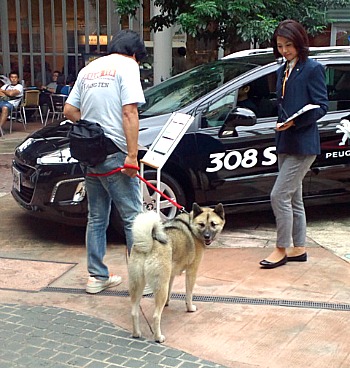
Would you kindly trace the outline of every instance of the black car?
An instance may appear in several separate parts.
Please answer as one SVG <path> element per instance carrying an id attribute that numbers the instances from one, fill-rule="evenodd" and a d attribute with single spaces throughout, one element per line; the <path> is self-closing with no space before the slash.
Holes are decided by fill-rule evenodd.
<path id="1" fill-rule="evenodd" d="M 194 202 L 210 206 L 222 201 L 227 213 L 239 211 L 253 211 L 270 207 L 270 193 L 277 174 L 277 158 L 274 145 L 275 125 L 277 117 L 276 98 L 276 71 L 282 61 L 275 61 L 270 49 L 225 58 L 212 63 L 202 65 L 171 78 L 145 91 L 146 103 L 140 109 L 140 144 L 146 148 L 150 146 L 172 113 L 179 112 L 193 115 L 194 121 L 162 169 L 161 190 L 187 209 Z M 83 172 L 78 162 L 71 158 L 66 137 L 70 124 L 51 124 L 29 136 L 16 150 L 13 162 L 13 173 L 14 181 L 12 194 L 19 205 L 34 215 L 73 225 L 82 225 L 86 224 L 87 208 Z M 325 66 L 329 100 L 329 112 L 318 122 L 321 136 L 322 153 L 317 158 L 304 181 L 303 190 L 306 205 L 350 201 L 350 151 L 349 140 L 339 128 L 340 121 L 350 113 L 350 76 L 350 47 L 313 49 L 311 55 Z M 256 107 L 256 114 L 238 105 L 238 89 L 249 85 L 249 96 Z M 149 208 L 156 206 L 156 192 L 144 186 L 144 205 Z M 160 202 L 161 211 L 165 217 L 173 217 L 178 209 L 162 198 Z M 147 166 L 144 176 L 156 185 L 156 172 Z M 140 149 L 140 157 L 146 152 Z"/>

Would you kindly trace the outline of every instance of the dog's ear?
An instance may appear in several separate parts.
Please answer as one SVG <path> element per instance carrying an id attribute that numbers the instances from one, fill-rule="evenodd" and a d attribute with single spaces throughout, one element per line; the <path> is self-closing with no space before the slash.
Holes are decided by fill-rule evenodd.
<path id="1" fill-rule="evenodd" d="M 224 208 L 222 204 L 223 203 L 220 203 L 215 206 L 214 211 L 222 220 L 225 220 L 225 217 Z"/>
<path id="2" fill-rule="evenodd" d="M 192 206 L 193 218 L 194 218 L 201 214 L 202 212 L 203 214 L 203 211 L 199 205 L 195 202 L 194 202 Z"/>

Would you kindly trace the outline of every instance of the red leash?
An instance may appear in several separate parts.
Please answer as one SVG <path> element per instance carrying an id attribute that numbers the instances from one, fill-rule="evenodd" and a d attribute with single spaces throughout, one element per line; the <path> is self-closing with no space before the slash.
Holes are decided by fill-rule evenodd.
<path id="1" fill-rule="evenodd" d="M 167 200 L 181 211 L 184 211 L 184 207 L 180 205 L 176 202 L 174 201 L 162 192 L 158 190 L 155 186 L 138 174 L 135 175 L 141 180 L 148 186 Z M 93 177 L 104 177 L 112 175 L 122 170 L 123 169 L 132 169 L 139 170 L 139 168 L 140 167 L 132 165 L 126 164 L 122 167 L 117 168 L 105 173 L 87 173 L 86 176 Z"/>

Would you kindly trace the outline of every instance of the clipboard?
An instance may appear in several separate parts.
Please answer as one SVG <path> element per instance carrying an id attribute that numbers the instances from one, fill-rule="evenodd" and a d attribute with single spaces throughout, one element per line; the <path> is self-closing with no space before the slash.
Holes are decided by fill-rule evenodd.
<path id="1" fill-rule="evenodd" d="M 278 127 L 282 127 L 287 123 L 291 121 L 308 111 L 318 108 L 320 108 L 320 105 L 312 104 L 308 104 L 303 107 L 304 108 L 299 109 L 296 113 L 293 114 L 283 122 L 282 123 L 278 123 Z"/>

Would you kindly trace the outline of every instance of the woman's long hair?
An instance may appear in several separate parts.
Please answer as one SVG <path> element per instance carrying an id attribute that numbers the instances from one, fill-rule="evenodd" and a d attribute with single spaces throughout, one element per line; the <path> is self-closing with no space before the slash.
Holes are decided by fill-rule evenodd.
<path id="1" fill-rule="evenodd" d="M 291 41 L 298 52 L 298 56 L 301 61 L 305 61 L 308 55 L 309 51 L 309 40 L 306 31 L 302 25 L 298 22 L 294 20 L 285 20 L 280 22 L 273 35 L 271 43 L 272 43 L 273 50 L 276 60 L 282 56 L 278 50 L 277 45 L 277 37 L 283 37 Z"/>

